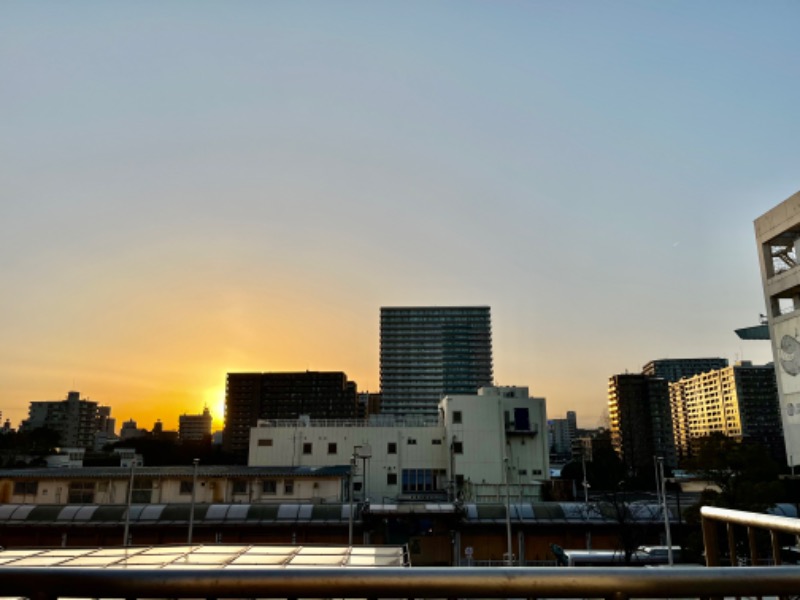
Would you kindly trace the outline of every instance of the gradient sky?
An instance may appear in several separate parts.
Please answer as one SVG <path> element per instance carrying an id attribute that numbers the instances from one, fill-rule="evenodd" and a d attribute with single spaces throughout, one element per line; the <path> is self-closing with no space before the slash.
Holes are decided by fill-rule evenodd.
<path id="1" fill-rule="evenodd" d="M 738 341 L 732 330 L 755 324 L 764 310 L 752 221 L 800 188 L 800 85 L 799 2 L 675 1 L 664 2 L 270 1 L 33 2 L 5 0 L 0 9 L 0 409 L 16 426 L 33 400 L 61 400 L 71 388 L 113 409 L 112 416 L 150 428 L 157 417 L 176 428 L 178 415 L 210 408 L 219 419 L 226 371 L 343 370 L 364 390 L 378 390 L 379 307 L 386 305 L 491 305 L 496 380 L 547 397 L 550 418 L 576 409 L 581 427 L 601 424 L 609 375 L 638 370 L 651 358 L 709 356 L 769 362 L 768 343 Z"/>

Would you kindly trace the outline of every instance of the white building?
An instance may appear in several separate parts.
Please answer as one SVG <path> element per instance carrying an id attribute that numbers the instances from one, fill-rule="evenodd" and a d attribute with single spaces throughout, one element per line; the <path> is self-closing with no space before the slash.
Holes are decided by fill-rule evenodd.
<path id="1" fill-rule="evenodd" d="M 352 463 L 354 472 L 353 485 L 356 499 L 368 498 L 373 502 L 460 499 L 473 502 L 502 502 L 507 493 L 520 502 L 540 499 L 541 482 L 549 478 L 549 461 L 546 428 L 546 404 L 544 399 L 529 397 L 527 387 L 485 387 L 475 395 L 455 395 L 446 397 L 439 403 L 439 419 L 379 417 L 367 422 L 313 420 L 302 418 L 295 420 L 261 421 L 251 431 L 248 465 L 252 466 L 321 467 Z"/>
<path id="2" fill-rule="evenodd" d="M 789 465 L 794 466 L 800 463 L 800 270 L 798 266 L 800 259 L 800 191 L 755 220 L 755 231 L 759 252 L 763 288 L 779 394 L 786 453 Z"/>

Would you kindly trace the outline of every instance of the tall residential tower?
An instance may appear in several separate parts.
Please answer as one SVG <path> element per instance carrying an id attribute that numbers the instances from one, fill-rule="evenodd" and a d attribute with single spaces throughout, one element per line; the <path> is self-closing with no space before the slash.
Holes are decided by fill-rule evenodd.
<path id="1" fill-rule="evenodd" d="M 486 306 L 472 307 L 381 307 L 380 334 L 380 376 L 383 413 L 399 415 L 437 415 L 439 401 L 446 395 L 475 394 L 479 388 L 493 385 L 493 375 L 490 308 Z"/>

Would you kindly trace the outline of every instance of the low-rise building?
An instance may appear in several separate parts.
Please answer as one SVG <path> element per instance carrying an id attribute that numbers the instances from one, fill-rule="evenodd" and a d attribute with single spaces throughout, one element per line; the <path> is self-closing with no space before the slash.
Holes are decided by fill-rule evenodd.
<path id="1" fill-rule="evenodd" d="M 476 394 L 447 396 L 440 402 L 438 419 L 420 415 L 404 417 L 382 416 L 366 421 L 335 421 L 303 418 L 292 420 L 262 420 L 251 430 L 249 466 L 305 466 L 314 468 L 350 462 L 355 473 L 353 481 L 354 493 L 357 498 L 367 498 L 374 502 L 456 500 L 483 502 L 499 502 L 508 494 L 522 501 L 540 499 L 542 482 L 549 479 L 549 456 L 546 431 L 546 404 L 544 398 L 530 398 L 527 387 L 485 387 Z"/>

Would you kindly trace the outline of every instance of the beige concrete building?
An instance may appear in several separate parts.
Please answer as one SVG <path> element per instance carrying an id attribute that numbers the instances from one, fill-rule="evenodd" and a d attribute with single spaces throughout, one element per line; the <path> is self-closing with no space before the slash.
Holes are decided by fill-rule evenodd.
<path id="1" fill-rule="evenodd" d="M 438 419 L 416 415 L 403 418 L 389 415 L 366 422 L 304 419 L 276 421 L 262 420 L 251 432 L 249 466 L 300 466 L 314 468 L 354 461 L 354 494 L 358 499 L 367 498 L 373 502 L 392 501 L 441 501 L 458 499 L 476 502 L 502 502 L 507 492 L 520 501 L 540 500 L 542 481 L 549 479 L 549 457 L 546 428 L 546 404 L 544 398 L 530 398 L 527 387 L 489 387 L 480 389 L 478 394 L 448 396 L 440 402 Z"/>
<path id="2" fill-rule="evenodd" d="M 800 462 L 800 269 L 798 265 L 800 258 L 800 191 L 755 220 L 755 229 L 769 329 L 777 379 L 787 460 L 792 467 Z"/>

